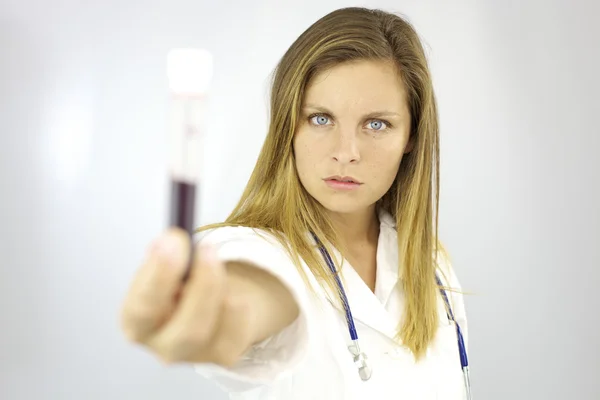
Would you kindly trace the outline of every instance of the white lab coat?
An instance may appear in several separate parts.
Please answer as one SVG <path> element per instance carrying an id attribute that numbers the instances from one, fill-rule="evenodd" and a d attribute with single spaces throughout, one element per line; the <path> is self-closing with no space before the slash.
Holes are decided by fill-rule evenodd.
<path id="1" fill-rule="evenodd" d="M 408 400 L 458 400 L 466 398 L 459 356 L 455 326 L 448 321 L 442 296 L 438 300 L 440 328 L 424 359 L 416 363 L 410 352 L 393 340 L 404 304 L 404 296 L 397 272 L 398 249 L 395 222 L 389 213 L 380 212 L 380 234 L 378 240 L 376 286 L 374 294 L 366 285 L 346 260 L 342 269 L 342 279 L 356 326 L 362 351 L 366 353 L 373 371 L 370 381 L 362 381 L 347 347 L 350 339 L 345 316 L 337 310 L 321 290 L 322 296 L 316 297 L 310 293 L 289 257 L 277 241 L 264 232 L 244 227 L 224 227 L 200 234 L 201 241 L 215 244 L 220 260 L 248 261 L 273 273 L 288 287 L 300 306 L 300 316 L 293 324 L 275 336 L 256 346 L 234 368 L 228 369 L 210 364 L 201 364 L 194 367 L 199 374 L 214 381 L 229 394 L 231 399 L 250 400 L 310 400 L 375 400 L 397 399 Z M 467 324 L 462 294 L 448 292 L 453 311 L 467 342 Z M 448 278 L 450 287 L 461 289 L 457 278 L 448 262 L 443 262 L 440 266 Z M 318 287 L 316 279 L 310 274 L 312 286 Z"/>

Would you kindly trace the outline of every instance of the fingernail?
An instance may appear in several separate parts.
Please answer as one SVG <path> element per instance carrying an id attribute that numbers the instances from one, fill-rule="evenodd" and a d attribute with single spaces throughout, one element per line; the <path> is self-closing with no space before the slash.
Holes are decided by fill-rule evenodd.
<path id="1" fill-rule="evenodd" d="M 179 249 L 180 244 L 176 236 L 170 233 L 166 233 L 159 239 L 154 248 L 155 253 L 164 261 L 170 264 L 179 264 L 181 256 Z"/>

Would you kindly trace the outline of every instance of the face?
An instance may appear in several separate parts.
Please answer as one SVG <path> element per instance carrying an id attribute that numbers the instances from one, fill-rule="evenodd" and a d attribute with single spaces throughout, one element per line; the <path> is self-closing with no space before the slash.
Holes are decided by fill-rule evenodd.
<path id="1" fill-rule="evenodd" d="M 314 77 L 307 88 L 300 121 L 294 140 L 296 167 L 302 184 L 309 193 L 328 210 L 335 213 L 352 214 L 373 209 L 375 202 L 385 195 L 395 179 L 404 153 L 409 151 L 410 117 L 404 86 L 396 68 L 389 62 L 361 61 L 339 65 Z"/>

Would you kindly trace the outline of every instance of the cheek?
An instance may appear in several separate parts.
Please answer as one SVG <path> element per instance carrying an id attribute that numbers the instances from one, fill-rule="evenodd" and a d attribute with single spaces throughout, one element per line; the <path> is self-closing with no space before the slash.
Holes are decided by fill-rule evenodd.
<path id="1" fill-rule="evenodd" d="M 389 144 L 390 145 L 379 146 L 373 151 L 369 166 L 371 170 L 373 178 L 374 178 L 383 185 L 388 185 L 394 180 L 398 171 L 404 152 L 404 147 L 402 143 L 397 145 Z"/>
<path id="2" fill-rule="evenodd" d="M 309 135 L 300 131 L 294 139 L 294 152 L 296 159 L 296 165 L 299 173 L 301 169 L 306 173 L 306 170 L 315 168 L 320 155 L 318 154 L 319 148 Z"/>
<path id="3" fill-rule="evenodd" d="M 298 135 L 294 140 L 294 151 L 296 163 L 296 167 L 299 175 L 302 180 L 308 175 L 308 171 L 314 168 L 314 162 L 313 160 L 315 156 L 313 153 L 312 148 L 305 135 Z"/>

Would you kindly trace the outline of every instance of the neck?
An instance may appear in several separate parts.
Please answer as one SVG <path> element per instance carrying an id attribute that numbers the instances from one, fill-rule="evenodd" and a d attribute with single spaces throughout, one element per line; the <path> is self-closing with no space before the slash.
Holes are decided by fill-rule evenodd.
<path id="1" fill-rule="evenodd" d="M 375 205 L 359 212 L 351 213 L 330 213 L 332 223 L 338 234 L 339 239 L 343 242 L 344 245 L 350 248 L 365 244 L 377 244 L 379 233 L 379 222 L 376 212 Z"/>

